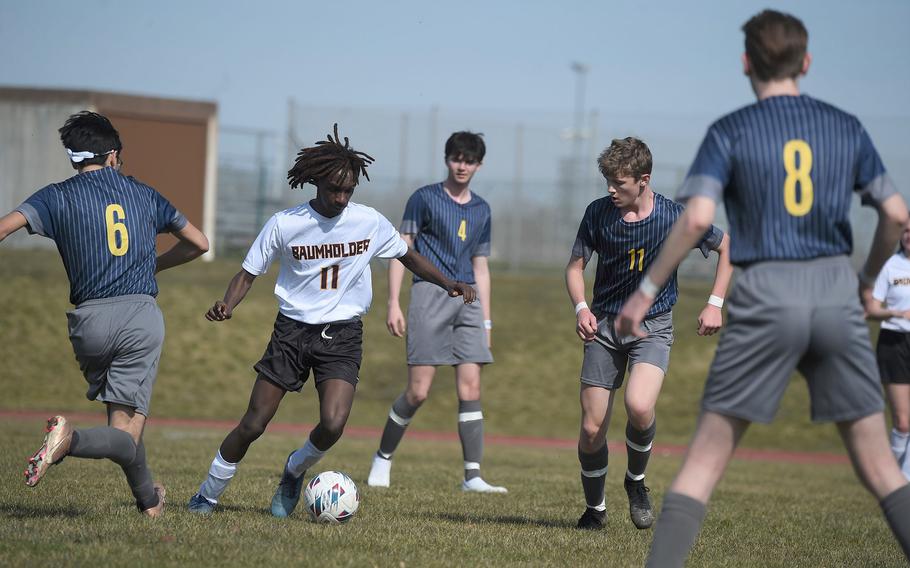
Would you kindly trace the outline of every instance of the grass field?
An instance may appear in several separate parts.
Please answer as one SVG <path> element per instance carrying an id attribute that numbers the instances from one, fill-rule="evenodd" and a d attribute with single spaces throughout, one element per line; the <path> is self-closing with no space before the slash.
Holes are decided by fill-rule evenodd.
<path id="1" fill-rule="evenodd" d="M 280 564 L 378 566 L 473 565 L 641 565 L 651 538 L 651 531 L 636 531 L 629 520 L 620 474 L 626 466 L 623 452 L 613 453 L 608 481 L 609 525 L 607 533 L 580 533 L 573 529 L 582 502 L 575 451 L 489 444 L 484 464 L 490 480 L 511 487 L 507 496 L 464 495 L 458 490 L 461 458 L 458 443 L 405 440 L 396 457 L 391 490 L 367 489 L 365 480 L 376 439 L 345 437 L 317 468 L 345 470 L 363 490 L 363 506 L 356 519 L 344 527 L 315 526 L 300 516 L 282 522 L 268 517 L 267 506 L 287 451 L 303 442 L 301 436 L 269 431 L 251 450 L 225 499 L 222 513 L 206 520 L 192 517 L 181 508 L 200 482 L 225 430 L 156 426 L 154 416 L 237 420 L 245 408 L 253 376 L 250 368 L 264 349 L 275 316 L 274 275 L 261 278 L 229 323 L 209 324 L 201 316 L 238 268 L 237 260 L 194 264 L 161 274 L 159 303 L 166 316 L 167 338 L 154 398 L 147 444 L 151 465 L 168 487 L 171 507 L 158 523 L 136 515 L 118 468 L 109 463 L 70 460 L 52 471 L 37 489 L 27 491 L 20 479 L 25 457 L 40 440 L 41 421 L 0 419 L 0 547 L 0 566 L 60 561 L 66 564 L 219 565 Z M 873 500 L 860 488 L 848 466 L 736 461 L 720 486 L 690 566 L 899 566 L 903 562 Z M 527 276 L 494 275 L 494 364 L 484 372 L 484 411 L 488 434 L 574 438 L 578 427 L 578 372 L 582 354 L 560 272 Z M 4 363 L 0 409 L 101 412 L 101 405 L 84 400 L 84 385 L 66 336 L 67 282 L 55 252 L 0 251 L 0 356 Z M 686 444 L 693 430 L 703 380 L 717 340 L 694 337 L 694 320 L 706 297 L 706 282 L 684 284 L 675 317 L 677 338 L 658 410 L 658 444 Z M 375 311 L 365 318 L 365 359 L 350 425 L 380 428 L 405 379 L 404 345 L 384 330 L 384 274 L 375 270 Z M 832 426 L 810 426 L 805 385 L 795 380 L 774 425 L 752 427 L 744 446 L 805 452 L 843 452 Z M 451 370 L 441 370 L 430 398 L 410 428 L 454 432 L 457 412 Z M 301 396 L 287 397 L 275 421 L 312 423 L 318 417 L 314 393 L 308 385 Z M 656 454 L 649 469 L 649 484 L 658 503 L 677 466 L 679 458 Z M 618 404 L 609 439 L 623 440 L 624 413 Z"/>
<path id="2" fill-rule="evenodd" d="M 12 566 L 28 564 L 182 566 L 186 565 L 279 566 L 501 566 L 505 565 L 642 566 L 652 533 L 636 530 L 630 522 L 618 472 L 624 469 L 624 456 L 613 456 L 613 474 L 608 481 L 609 522 L 607 532 L 587 533 L 572 528 L 581 511 L 576 457 L 573 450 L 546 450 L 490 446 L 486 463 L 495 480 L 511 487 L 508 495 L 483 496 L 463 494 L 459 489 L 460 448 L 454 443 L 441 444 L 406 440 L 393 468 L 393 487 L 383 491 L 365 485 L 374 440 L 344 438 L 319 465 L 318 470 L 343 469 L 352 476 L 362 492 L 362 508 L 348 525 L 337 527 L 310 524 L 302 510 L 284 521 L 270 517 L 267 510 L 285 453 L 299 443 L 299 438 L 274 433 L 264 436 L 248 453 L 216 516 L 199 519 L 182 507 L 198 485 L 223 431 L 151 428 L 147 440 L 150 464 L 167 480 L 170 506 L 164 518 L 154 522 L 137 515 L 118 467 L 106 461 L 69 460 L 54 468 L 36 489 L 26 489 L 17 475 L 4 475 L 0 487 L 0 564 Z M 901 566 L 901 556 L 874 503 L 853 481 L 849 467 L 735 462 L 717 493 L 690 566 Z M 40 423 L 0 422 L 0 468 L 18 475 L 24 454 L 39 440 Z M 654 458 L 649 477 L 658 501 L 678 463 L 677 458 Z"/>

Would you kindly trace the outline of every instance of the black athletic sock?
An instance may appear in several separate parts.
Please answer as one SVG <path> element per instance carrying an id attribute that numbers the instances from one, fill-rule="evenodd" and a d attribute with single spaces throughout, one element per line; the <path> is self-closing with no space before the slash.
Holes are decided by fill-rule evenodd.
<path id="1" fill-rule="evenodd" d="M 382 434 L 379 450 L 377 455 L 385 459 L 390 459 L 404 435 L 407 426 L 420 406 L 412 406 L 407 400 L 404 394 L 401 394 L 391 407 L 387 421 Z"/>
<path id="2" fill-rule="evenodd" d="M 150 508 L 158 505 L 159 500 L 158 496 L 154 490 L 151 470 L 147 466 L 144 443 L 141 440 L 139 444 L 136 448 L 135 457 L 130 464 L 122 467 L 131 491 L 136 501 L 137 506 L 140 511 L 144 511 Z"/>
<path id="3" fill-rule="evenodd" d="M 657 521 L 651 548 L 647 561 L 646 567 L 655 568 L 682 567 L 699 532 L 706 514 L 706 505 L 697 500 L 683 494 L 668 492 L 664 499 L 662 509 Z"/>
<path id="4" fill-rule="evenodd" d="M 87 429 L 74 431 L 68 455 L 72 457 L 94 459 L 109 459 L 123 467 L 127 466 L 135 459 L 137 448 L 130 433 L 108 426 Z"/>
<path id="5" fill-rule="evenodd" d="M 459 400 L 458 431 L 463 451 L 464 469 L 464 477 L 466 481 L 480 476 L 480 468 L 483 452 L 483 418 L 480 400 L 469 401 Z"/>
<path id="6" fill-rule="evenodd" d="M 882 510 L 891 529 L 904 552 L 906 558 L 910 561 L 910 484 L 907 484 L 886 496 L 880 503 Z"/>
<path id="7" fill-rule="evenodd" d="M 628 455 L 628 466 L 626 478 L 633 481 L 643 481 L 645 472 L 651 453 L 653 440 L 655 436 L 656 428 L 656 418 L 646 430 L 639 430 L 634 427 L 631 422 L 627 422 L 626 431 L 626 443 Z"/>
<path id="8" fill-rule="evenodd" d="M 607 472 L 609 452 L 605 442 L 603 447 L 593 453 L 586 453 L 579 449 L 578 455 L 581 466 L 581 480 L 587 507 L 596 509 L 605 503 L 604 485 Z"/>

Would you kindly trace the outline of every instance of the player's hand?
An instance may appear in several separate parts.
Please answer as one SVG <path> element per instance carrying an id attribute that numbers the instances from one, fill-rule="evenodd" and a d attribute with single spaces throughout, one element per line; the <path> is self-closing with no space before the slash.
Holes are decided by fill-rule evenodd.
<path id="1" fill-rule="evenodd" d="M 387 328 L 390 334 L 396 337 L 403 337 L 406 331 L 406 320 L 400 307 L 397 303 L 389 306 L 387 318 Z"/>
<path id="2" fill-rule="evenodd" d="M 614 323 L 615 328 L 621 336 L 626 336 L 631 335 L 641 338 L 646 337 L 647 333 L 640 328 L 641 324 L 648 310 L 652 305 L 654 300 L 646 296 L 638 289 L 626 302 L 622 308 Z"/>
<path id="3" fill-rule="evenodd" d="M 598 325 L 596 318 L 589 308 L 582 308 L 577 315 L 576 333 L 584 342 L 589 342 L 594 340 Z"/>
<path id="4" fill-rule="evenodd" d="M 474 302 L 476 298 L 476 291 L 472 286 L 463 282 L 455 282 L 448 293 L 450 297 L 462 296 L 466 305 Z"/>
<path id="5" fill-rule="evenodd" d="M 222 300 L 217 300 L 213 306 L 209 309 L 205 315 L 206 319 L 210 321 L 224 321 L 232 318 L 232 311 Z"/>
<path id="6" fill-rule="evenodd" d="M 722 309 L 708 303 L 698 317 L 698 327 L 697 334 L 700 336 L 709 336 L 714 334 L 723 326 Z"/>
<path id="7" fill-rule="evenodd" d="M 488 350 L 492 348 L 492 340 L 491 338 L 492 334 L 492 330 L 488 329 L 484 331 L 486 331 L 487 343 Z"/>

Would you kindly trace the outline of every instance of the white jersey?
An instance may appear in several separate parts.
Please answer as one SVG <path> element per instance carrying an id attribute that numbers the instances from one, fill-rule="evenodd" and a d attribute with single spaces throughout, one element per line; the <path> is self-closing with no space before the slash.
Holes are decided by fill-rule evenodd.
<path id="1" fill-rule="evenodd" d="M 876 300 L 884 302 L 889 309 L 901 311 L 910 310 L 910 260 L 904 254 L 899 252 L 888 259 L 876 280 L 873 290 L 873 296 Z M 903 318 L 891 318 L 882 322 L 881 328 L 901 332 L 910 332 L 910 320 Z"/>
<path id="2" fill-rule="evenodd" d="M 372 300 L 372 288 L 370 262 L 371 258 L 399 258 L 407 252 L 408 246 L 391 223 L 375 209 L 351 202 L 337 217 L 325 218 L 307 203 L 297 206 L 277 213 L 269 219 L 252 245 L 242 265 L 243 269 L 256 276 L 264 274 L 275 259 L 280 258 L 280 269 L 275 289 L 280 312 L 290 318 L 309 324 L 318 324 L 351 319 L 367 313 Z"/>

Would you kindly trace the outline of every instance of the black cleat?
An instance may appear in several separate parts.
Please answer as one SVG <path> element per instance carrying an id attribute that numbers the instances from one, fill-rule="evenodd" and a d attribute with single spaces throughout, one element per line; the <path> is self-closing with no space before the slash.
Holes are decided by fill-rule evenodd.
<path id="1" fill-rule="evenodd" d="M 634 525 L 639 529 L 645 529 L 650 528 L 653 524 L 655 519 L 652 505 L 648 494 L 651 490 L 641 481 L 634 481 L 626 478 L 624 482 L 624 486 L 629 499 L 630 513 L 630 517 Z"/>
<path id="2" fill-rule="evenodd" d="M 587 530 L 600 530 L 604 528 L 605 519 L 606 515 L 606 511 L 599 511 L 588 506 L 585 511 L 578 521 L 577 528 Z"/>

